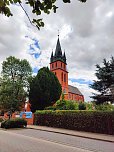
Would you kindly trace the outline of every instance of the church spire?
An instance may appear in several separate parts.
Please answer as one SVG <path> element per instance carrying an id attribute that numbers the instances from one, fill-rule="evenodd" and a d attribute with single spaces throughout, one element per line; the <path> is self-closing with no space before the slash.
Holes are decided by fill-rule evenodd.
<path id="1" fill-rule="evenodd" d="M 53 49 L 52 51 L 51 58 L 53 58 Z"/>
<path id="2" fill-rule="evenodd" d="M 62 56 L 62 52 L 60 43 L 59 39 L 59 35 L 58 34 L 58 38 L 56 46 L 55 55 L 57 57 L 61 57 Z"/>
<path id="3" fill-rule="evenodd" d="M 51 62 L 53 62 L 53 49 L 52 51 L 50 61 Z"/>
<path id="4" fill-rule="evenodd" d="M 64 50 L 63 58 L 66 63 L 66 55 Z"/>
<path id="5" fill-rule="evenodd" d="M 66 65 L 66 56 L 64 51 L 64 53 L 62 56 L 62 51 L 59 38 L 59 33 L 58 35 L 58 36 L 56 47 L 54 56 L 53 54 L 53 50 L 52 52 L 50 60 L 51 63 L 59 60 L 65 63 Z"/>

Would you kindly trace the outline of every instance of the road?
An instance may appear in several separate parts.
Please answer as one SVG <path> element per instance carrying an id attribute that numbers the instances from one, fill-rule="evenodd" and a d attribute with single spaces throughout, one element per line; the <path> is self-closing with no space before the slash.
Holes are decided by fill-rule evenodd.
<path id="1" fill-rule="evenodd" d="M 14 130 L 10 130 L 4 131 L 6 130 L 0 130 L 0 152 L 114 152 L 114 143 L 101 141 L 89 139 L 78 137 L 66 135 L 55 133 L 44 131 L 28 129 L 12 129 Z"/>

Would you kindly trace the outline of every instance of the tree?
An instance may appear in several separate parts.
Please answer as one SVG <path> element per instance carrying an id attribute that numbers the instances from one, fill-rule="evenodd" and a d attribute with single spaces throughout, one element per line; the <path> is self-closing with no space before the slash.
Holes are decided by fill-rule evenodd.
<path id="1" fill-rule="evenodd" d="M 97 69 L 95 74 L 98 80 L 96 81 L 94 81 L 94 82 L 90 87 L 97 91 L 99 93 L 97 94 L 93 94 L 95 95 L 91 97 L 95 100 L 96 104 L 100 104 L 105 102 L 109 102 L 113 103 L 114 101 L 114 57 L 111 57 L 110 61 L 106 61 L 106 59 L 103 60 L 103 64 L 102 68 L 101 66 L 97 64 L 96 67 Z"/>
<path id="2" fill-rule="evenodd" d="M 24 85 L 22 86 L 24 87 L 28 87 L 29 83 L 28 84 L 28 79 L 31 75 L 32 73 L 32 69 L 29 63 L 26 59 L 21 60 L 16 58 L 12 56 L 11 56 L 7 58 L 6 57 L 6 61 L 3 61 L 2 66 L 2 74 L 3 78 L 7 79 L 11 79 L 9 80 L 13 82 L 17 82 Z"/>
<path id="3" fill-rule="evenodd" d="M 34 24 L 39 30 L 39 28 L 44 26 L 44 21 L 43 23 L 42 19 L 33 19 L 33 20 L 32 22 L 28 14 L 23 6 L 22 2 L 25 3 L 24 6 L 25 4 L 30 6 L 32 9 L 32 13 L 38 16 L 41 15 L 42 12 L 48 14 L 49 14 L 52 9 L 55 14 L 57 9 L 58 8 L 55 3 L 56 3 L 57 0 L 25 0 L 24 2 L 21 0 L 0 0 L 0 13 L 4 14 L 8 17 L 14 15 L 11 13 L 10 6 L 12 4 L 19 4 L 24 11 L 28 18 L 31 24 Z M 61 0 L 65 3 L 69 3 L 72 1 L 70 0 Z M 79 0 L 77 1 L 85 2 L 88 0 Z"/>
<path id="4" fill-rule="evenodd" d="M 30 88 L 29 97 L 31 105 L 31 109 L 34 113 L 35 111 L 36 110 L 41 110 L 48 106 L 50 106 L 54 104 L 60 97 L 62 91 L 61 86 L 58 79 L 57 78 L 48 68 L 45 67 L 41 68 L 35 78 L 34 77 L 30 84 Z"/>
<path id="5" fill-rule="evenodd" d="M 15 111 L 16 110 L 21 110 L 23 104 L 25 100 L 26 94 L 25 90 L 23 89 L 22 85 L 17 82 L 14 83 L 9 80 L 5 81 L 4 79 L 2 83 L 1 82 L 0 93 L 0 109 L 2 109 L 6 111 L 10 111 L 11 113 Z"/>
<path id="6" fill-rule="evenodd" d="M 24 59 L 25 60 L 21 60 L 11 56 L 7 58 L 6 57 L 6 61 L 3 61 L 2 66 L 2 78 L 0 80 L 0 108 L 8 111 L 10 110 L 11 112 L 17 110 L 19 110 L 22 105 L 23 102 L 24 104 L 25 98 L 27 95 L 27 88 L 29 88 L 29 84 L 28 80 L 32 73 L 32 70 L 30 66 L 28 61 Z"/>

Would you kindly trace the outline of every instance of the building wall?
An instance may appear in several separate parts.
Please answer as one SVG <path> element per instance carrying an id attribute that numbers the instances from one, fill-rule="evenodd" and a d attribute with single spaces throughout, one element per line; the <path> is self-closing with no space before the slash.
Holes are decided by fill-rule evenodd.
<path id="1" fill-rule="evenodd" d="M 50 63 L 50 69 L 57 77 L 62 87 L 62 91 L 64 94 L 65 99 L 68 100 L 68 72 L 66 70 L 66 64 L 60 61 L 55 61 L 57 62 Z"/>
<path id="2" fill-rule="evenodd" d="M 84 96 L 83 95 L 79 95 L 69 92 L 68 93 L 68 100 L 72 100 L 80 102 L 80 101 L 84 102 Z"/>
<path id="3" fill-rule="evenodd" d="M 66 66 L 66 64 L 61 61 L 56 61 L 51 63 L 50 64 L 50 69 L 57 77 L 62 87 L 62 91 L 64 94 L 64 95 L 65 100 L 70 100 L 79 101 L 80 103 L 80 101 L 84 102 L 84 98 L 83 95 L 79 95 L 69 92 L 68 87 L 68 74 Z"/>

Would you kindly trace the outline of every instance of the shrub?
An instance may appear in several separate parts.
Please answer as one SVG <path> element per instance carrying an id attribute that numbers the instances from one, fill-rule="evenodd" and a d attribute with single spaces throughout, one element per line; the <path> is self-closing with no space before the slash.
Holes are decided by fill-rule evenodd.
<path id="1" fill-rule="evenodd" d="M 44 109 L 49 110 L 78 110 L 78 103 L 74 102 L 75 101 L 65 100 L 59 100 L 52 106 L 47 107 Z"/>
<path id="2" fill-rule="evenodd" d="M 113 134 L 114 136 L 114 112 L 95 111 L 91 111 L 81 110 L 83 111 L 75 110 L 54 110 L 56 111 L 50 110 L 45 110 L 41 111 L 36 111 L 35 115 L 34 124 L 37 125 L 53 127 L 55 127 L 69 129 L 83 131 L 92 132 L 108 134 Z"/>
<path id="3" fill-rule="evenodd" d="M 0 122 L 4 121 L 3 118 L 0 118 Z"/>
<path id="4" fill-rule="evenodd" d="M 79 105 L 79 110 L 86 110 L 86 106 L 85 103 L 80 102 Z"/>
<path id="5" fill-rule="evenodd" d="M 89 111 L 95 110 L 95 106 L 94 103 L 90 102 L 87 102 L 86 105 L 86 110 L 91 110 Z"/>
<path id="6" fill-rule="evenodd" d="M 0 116 L 4 116 L 4 110 L 1 110 L 0 112 Z"/>
<path id="7" fill-rule="evenodd" d="M 14 119 L 10 119 L 6 120 L 1 123 L 1 128 L 6 128 L 4 129 L 13 128 L 22 128 L 27 126 L 27 121 L 25 119 L 21 118 L 16 118 Z"/>
<path id="8" fill-rule="evenodd" d="M 104 103 L 105 104 L 95 105 L 96 110 L 103 111 L 114 111 L 114 105 L 110 104 Z"/>

